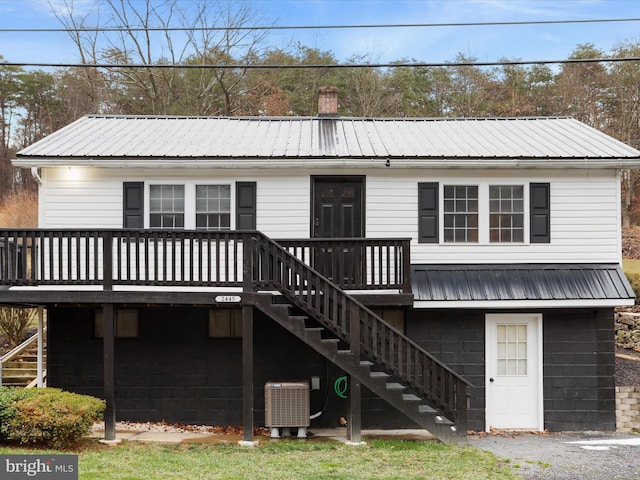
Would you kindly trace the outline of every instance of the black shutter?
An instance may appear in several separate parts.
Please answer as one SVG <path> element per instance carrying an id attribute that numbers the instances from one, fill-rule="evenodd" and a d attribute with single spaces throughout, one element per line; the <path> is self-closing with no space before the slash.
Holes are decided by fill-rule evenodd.
<path id="1" fill-rule="evenodd" d="M 431 182 L 427 183 L 418 183 L 418 239 L 419 243 L 439 243 L 438 213 L 439 195 L 439 184 L 436 182 Z"/>
<path id="2" fill-rule="evenodd" d="M 256 191 L 257 189 L 256 182 L 236 182 L 236 230 L 256 230 Z"/>
<path id="3" fill-rule="evenodd" d="M 123 182 L 123 228 L 138 229 L 144 228 L 144 182 Z"/>
<path id="4" fill-rule="evenodd" d="M 550 183 L 530 183 L 530 243 L 550 243 Z"/>

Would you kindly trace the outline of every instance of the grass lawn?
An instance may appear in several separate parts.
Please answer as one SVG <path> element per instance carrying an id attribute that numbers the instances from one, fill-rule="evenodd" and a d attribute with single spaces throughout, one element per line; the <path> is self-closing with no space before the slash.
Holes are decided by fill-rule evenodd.
<path id="1" fill-rule="evenodd" d="M 240 447 L 235 444 L 168 444 L 125 442 L 115 447 L 103 446 L 94 441 L 86 443 L 79 451 L 70 453 L 79 453 L 79 478 L 83 480 L 94 479 L 106 480 L 189 479 L 201 480 L 212 479 L 373 479 L 511 479 L 520 478 L 512 473 L 508 465 L 489 453 L 470 447 L 463 448 L 445 445 L 432 441 L 388 440 L 369 439 L 364 447 L 350 447 L 337 442 L 285 440 L 266 442 L 255 448 Z M 29 454 L 62 453 L 46 450 L 0 447 L 0 454 Z"/>
<path id="2" fill-rule="evenodd" d="M 623 259 L 622 262 L 623 269 L 626 274 L 640 274 L 640 260 L 636 259 Z"/>

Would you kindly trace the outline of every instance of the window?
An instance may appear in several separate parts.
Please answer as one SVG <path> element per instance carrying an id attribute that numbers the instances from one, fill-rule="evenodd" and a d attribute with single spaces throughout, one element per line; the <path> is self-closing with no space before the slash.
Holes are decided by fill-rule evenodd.
<path id="1" fill-rule="evenodd" d="M 131 309 L 119 309 L 114 311 L 115 319 L 115 337 L 120 338 L 134 338 L 138 337 L 138 311 Z M 103 313 L 102 309 L 98 309 L 95 311 L 94 322 L 94 332 L 96 338 L 104 338 Z"/>
<path id="2" fill-rule="evenodd" d="M 444 187 L 444 242 L 459 242 L 463 243 L 478 242 L 478 186 L 448 185 Z"/>
<path id="3" fill-rule="evenodd" d="M 404 334 L 406 333 L 405 324 L 405 313 L 403 309 L 391 308 L 372 308 L 373 312 L 394 328 Z"/>
<path id="4" fill-rule="evenodd" d="M 214 338 L 238 338 L 242 336 L 242 309 L 217 309 L 209 311 L 209 337 Z"/>
<path id="5" fill-rule="evenodd" d="M 489 191 L 490 209 L 489 230 L 490 242 L 511 243 L 520 242 L 524 242 L 524 188 L 520 185 L 515 186 L 503 185 L 499 186 L 490 186 Z"/>
<path id="6" fill-rule="evenodd" d="M 505 325 L 497 324 L 497 374 L 500 376 L 522 376 L 527 375 L 527 325 Z"/>
<path id="7" fill-rule="evenodd" d="M 231 208 L 231 189 L 229 185 L 196 185 L 196 229 L 201 230 L 230 230 Z"/>
<path id="8" fill-rule="evenodd" d="M 417 216 L 418 242 L 422 243 L 477 244 L 551 243 L 552 232 L 551 183 L 532 183 L 492 185 L 487 182 L 480 182 L 476 185 L 442 185 L 438 182 L 417 183 Z"/>
<path id="9" fill-rule="evenodd" d="M 150 228 L 160 228 L 167 229 L 184 228 L 184 210 L 185 200 L 184 185 L 150 185 Z"/>

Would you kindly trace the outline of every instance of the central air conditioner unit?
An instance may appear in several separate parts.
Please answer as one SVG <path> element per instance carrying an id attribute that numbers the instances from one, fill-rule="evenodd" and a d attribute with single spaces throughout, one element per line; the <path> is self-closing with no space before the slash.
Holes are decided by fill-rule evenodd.
<path id="1" fill-rule="evenodd" d="M 265 385 L 265 426 L 271 428 L 271 438 L 279 438 L 278 429 L 281 427 L 287 429 L 290 427 L 298 427 L 298 438 L 306 438 L 306 429 L 310 424 L 309 387 L 308 382 L 267 382 Z"/>

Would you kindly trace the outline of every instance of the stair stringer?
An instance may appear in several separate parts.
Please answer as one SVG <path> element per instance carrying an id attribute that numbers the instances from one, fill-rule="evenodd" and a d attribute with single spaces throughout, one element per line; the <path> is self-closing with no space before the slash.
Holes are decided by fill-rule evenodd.
<path id="1" fill-rule="evenodd" d="M 458 432 L 454 424 L 446 416 L 423 397 L 410 390 L 405 383 L 398 383 L 397 378 L 390 382 L 391 377 L 383 372 L 385 367 L 363 353 L 365 360 L 353 358 L 351 351 L 338 349 L 339 338 L 322 338 L 323 330 L 330 333 L 330 330 L 322 328 L 308 328 L 305 324 L 307 317 L 291 314 L 292 305 L 285 303 L 274 304 L 272 295 L 258 296 L 256 307 L 290 332 L 351 376 L 358 379 L 360 383 L 443 442 L 461 444 L 466 443 L 466 431 Z"/>

